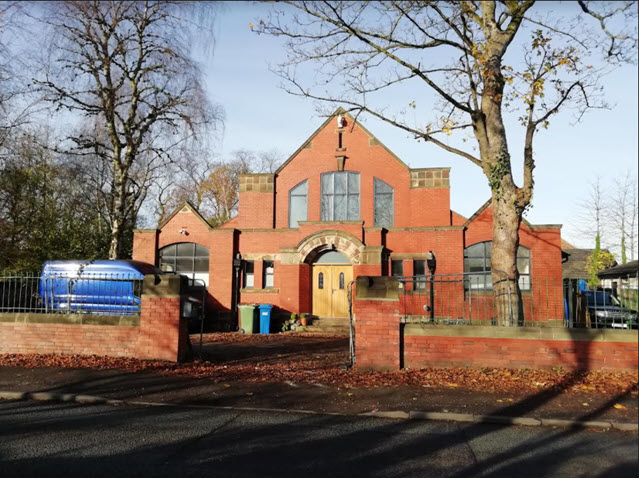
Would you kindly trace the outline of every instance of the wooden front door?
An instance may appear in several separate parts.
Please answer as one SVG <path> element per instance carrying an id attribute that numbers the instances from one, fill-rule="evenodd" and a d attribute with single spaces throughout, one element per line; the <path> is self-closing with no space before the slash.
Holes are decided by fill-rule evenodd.
<path id="1" fill-rule="evenodd" d="M 320 317 L 343 318 L 348 318 L 348 310 L 347 287 L 353 276 L 352 265 L 339 265 L 317 264 L 313 266 L 313 315 Z"/>

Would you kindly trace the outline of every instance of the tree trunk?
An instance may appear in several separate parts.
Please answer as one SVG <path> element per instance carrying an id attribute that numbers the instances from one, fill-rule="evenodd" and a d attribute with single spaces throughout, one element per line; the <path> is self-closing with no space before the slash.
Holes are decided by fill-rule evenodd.
<path id="1" fill-rule="evenodd" d="M 523 312 L 523 305 L 518 281 L 519 275 L 516 264 L 516 257 L 519 244 L 518 230 L 521 223 L 521 215 L 512 200 L 507 199 L 510 195 L 497 196 L 493 194 L 492 202 L 493 212 L 493 238 L 491 258 L 492 277 L 494 301 L 498 324 L 502 326 L 512 326 L 521 325 L 524 319 Z"/>
<path id="2" fill-rule="evenodd" d="M 126 221 L 126 175 L 120 168 L 116 167 L 114 174 L 114 181 L 112 194 L 113 196 L 113 208 L 111 226 L 111 237 L 109 253 L 109 259 L 119 259 L 121 254 L 123 234 Z"/>

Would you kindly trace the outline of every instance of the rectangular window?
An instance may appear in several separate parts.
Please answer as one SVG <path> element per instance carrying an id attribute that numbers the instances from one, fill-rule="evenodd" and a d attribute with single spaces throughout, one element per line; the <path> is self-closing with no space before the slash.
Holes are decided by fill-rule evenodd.
<path id="1" fill-rule="evenodd" d="M 299 228 L 299 221 L 307 221 L 308 186 L 308 181 L 305 180 L 290 190 L 289 197 L 289 228 Z"/>
<path id="2" fill-rule="evenodd" d="M 394 191 L 392 187 L 384 182 L 374 177 L 374 225 L 384 227 L 392 227 L 394 223 Z"/>
<path id="3" fill-rule="evenodd" d="M 425 290 L 426 286 L 425 260 L 413 260 L 413 273 L 415 280 L 415 290 Z"/>
<path id="4" fill-rule="evenodd" d="M 254 261 L 244 261 L 244 275 L 243 288 L 254 288 Z"/>
<path id="5" fill-rule="evenodd" d="M 391 275 L 397 277 L 402 277 L 403 275 L 403 260 L 391 260 Z"/>
<path id="6" fill-rule="evenodd" d="M 263 263 L 263 288 L 274 288 L 274 262 L 266 259 Z"/>
<path id="7" fill-rule="evenodd" d="M 321 221 L 330 221 L 357 220 L 360 218 L 360 177 L 359 173 L 349 172 L 330 172 L 321 175 Z"/>

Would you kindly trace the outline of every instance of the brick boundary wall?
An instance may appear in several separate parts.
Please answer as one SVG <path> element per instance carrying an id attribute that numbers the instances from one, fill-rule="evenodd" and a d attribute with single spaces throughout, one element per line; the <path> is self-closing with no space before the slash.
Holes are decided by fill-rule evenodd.
<path id="1" fill-rule="evenodd" d="M 548 328 L 522 328 L 463 326 L 442 326 L 407 324 L 404 328 L 404 367 L 415 369 L 430 367 L 466 367 L 539 368 L 562 367 L 569 370 L 582 369 L 636 370 L 638 366 L 638 352 L 637 331 Z"/>
<path id="2" fill-rule="evenodd" d="M 638 369 L 638 332 L 634 330 L 617 330 L 567 329 L 559 327 L 538 327 L 526 328 L 482 326 L 454 326 L 401 323 L 398 281 L 394 278 L 384 277 L 357 277 L 354 307 L 356 331 L 356 368 L 364 370 L 396 370 L 402 367 L 415 369 L 431 367 L 492 367 L 515 368 L 550 368 L 559 366 L 569 370 L 584 369 L 633 370 Z"/>
<path id="3" fill-rule="evenodd" d="M 65 314 L 13 313 L 0 313 L 0 353 L 17 354 L 73 354 L 106 356 L 175 361 L 187 359 L 190 353 L 190 347 L 187 321 L 181 319 L 180 278 L 176 276 L 151 276 L 144 277 L 141 311 L 140 316 L 129 316 Z"/>

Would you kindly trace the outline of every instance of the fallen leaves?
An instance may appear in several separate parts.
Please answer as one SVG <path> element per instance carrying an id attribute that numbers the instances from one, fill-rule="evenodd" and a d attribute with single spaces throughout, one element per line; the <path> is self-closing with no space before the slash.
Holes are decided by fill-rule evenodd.
<path id="1" fill-rule="evenodd" d="M 314 350 L 310 355 L 302 341 L 317 341 L 318 337 L 302 339 L 303 335 L 288 333 L 284 335 L 242 335 L 234 333 L 205 334 L 205 343 L 220 343 L 220 351 L 248 351 L 230 358 L 220 354 L 217 360 L 202 360 L 181 364 L 162 361 L 146 361 L 127 358 L 69 355 L 26 355 L 10 354 L 0 355 L 0 365 L 30 368 L 66 368 L 115 369 L 134 373 L 141 372 L 157 375 L 206 378 L 229 389 L 234 381 L 287 384 L 293 387 L 308 384 L 318 387 L 331 387 L 370 388 L 412 386 L 427 388 L 447 388 L 510 395 L 547 390 L 597 394 L 618 393 L 637 390 L 637 371 L 602 371 L 574 372 L 563 370 L 505 369 L 491 368 L 437 368 L 388 372 L 366 372 L 344 369 L 349 357 L 345 348 Z M 335 343 L 333 335 L 325 335 L 326 341 L 321 344 Z M 512 398 L 497 401 L 512 403 Z M 199 337 L 193 336 L 193 341 L 196 345 Z M 261 347 L 259 359 L 255 352 Z M 277 354 L 272 352 L 277 346 Z"/>

